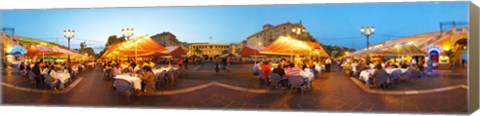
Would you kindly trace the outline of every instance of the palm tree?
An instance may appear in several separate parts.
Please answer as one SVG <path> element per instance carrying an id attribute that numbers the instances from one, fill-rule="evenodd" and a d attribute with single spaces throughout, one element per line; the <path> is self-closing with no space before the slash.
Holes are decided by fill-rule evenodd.
<path id="1" fill-rule="evenodd" d="M 450 67 L 452 71 L 454 70 L 455 66 L 454 60 L 453 60 L 455 56 L 455 54 L 452 49 L 445 51 L 445 55 L 449 57 L 449 61 L 451 66 Z"/>

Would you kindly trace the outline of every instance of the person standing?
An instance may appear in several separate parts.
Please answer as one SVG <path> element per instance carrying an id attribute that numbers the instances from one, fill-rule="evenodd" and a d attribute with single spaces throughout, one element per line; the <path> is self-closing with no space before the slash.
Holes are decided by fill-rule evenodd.
<path id="1" fill-rule="evenodd" d="M 135 68 L 137 65 L 134 60 L 129 61 L 131 62 L 130 65 L 132 68 L 132 69 L 136 69 Z"/>
<path id="2" fill-rule="evenodd" d="M 219 68 L 220 58 L 216 57 L 218 58 L 215 58 L 214 63 L 215 61 L 215 71 L 218 72 L 219 72 Z"/>
<path id="3" fill-rule="evenodd" d="M 332 59 L 328 58 L 325 60 L 326 72 L 330 72 L 331 64 L 331 60 Z"/>
<path id="4" fill-rule="evenodd" d="M 188 57 L 186 57 L 184 62 L 184 66 L 187 71 L 188 69 L 188 65 L 189 61 Z"/>
<path id="5" fill-rule="evenodd" d="M 430 77 L 433 70 L 433 62 L 430 58 L 428 61 L 427 68 L 427 76 L 429 76 Z"/>
<path id="6" fill-rule="evenodd" d="M 181 68 L 182 68 L 183 63 L 182 59 L 178 59 L 177 62 L 178 67 Z"/>
<path id="7" fill-rule="evenodd" d="M 222 58 L 222 69 L 224 70 L 228 70 L 226 68 L 227 62 L 227 58 L 225 57 L 226 58 Z"/>
<path id="8" fill-rule="evenodd" d="M 43 59 L 40 59 L 40 61 L 36 62 L 32 68 L 32 71 L 35 75 L 35 79 L 37 83 L 42 83 L 43 81 L 41 74 L 41 62 L 43 62 Z"/>

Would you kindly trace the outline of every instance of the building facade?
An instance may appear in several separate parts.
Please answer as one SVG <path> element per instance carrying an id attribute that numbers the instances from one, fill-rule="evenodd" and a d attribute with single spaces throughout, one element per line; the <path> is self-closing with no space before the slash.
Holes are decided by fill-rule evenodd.
<path id="1" fill-rule="evenodd" d="M 239 45 L 233 44 L 219 44 L 201 43 L 189 43 L 187 47 L 187 55 L 190 56 L 200 56 L 205 58 L 206 59 L 211 59 L 218 56 L 228 53 L 230 53 L 234 54 L 238 51 L 236 50 L 238 46 Z"/>
<path id="2" fill-rule="evenodd" d="M 269 45 L 273 42 L 280 36 L 289 36 L 298 39 L 304 38 L 309 35 L 305 28 L 301 23 L 301 21 L 298 23 L 291 23 L 289 22 L 281 24 L 274 26 L 270 24 L 266 24 L 264 25 L 262 30 L 248 37 L 247 36 L 246 45 L 264 46 L 264 47 Z"/>
<path id="3" fill-rule="evenodd" d="M 468 32 L 469 32 L 468 28 L 450 28 L 449 30 L 445 30 L 436 32 L 425 33 L 409 36 L 387 41 L 377 44 L 371 46 L 371 48 L 392 45 L 404 42 L 410 42 L 423 51 L 427 52 L 425 58 L 427 60 L 432 60 L 434 65 L 439 69 L 449 69 L 450 64 L 454 64 L 458 67 L 462 67 L 466 66 L 464 62 L 468 62 Z M 453 57 L 449 57 L 447 54 L 447 50 L 453 52 Z"/>
<path id="4" fill-rule="evenodd" d="M 164 46 L 178 46 L 182 44 L 183 43 L 179 41 L 175 35 L 169 32 L 163 32 L 155 35 L 150 37 L 158 43 Z"/>

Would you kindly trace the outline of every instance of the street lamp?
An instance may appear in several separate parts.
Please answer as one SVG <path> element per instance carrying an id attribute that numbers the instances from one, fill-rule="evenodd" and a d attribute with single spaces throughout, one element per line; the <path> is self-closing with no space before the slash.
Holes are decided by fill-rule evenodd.
<path id="1" fill-rule="evenodd" d="M 67 38 L 68 42 L 68 50 L 70 50 L 70 41 L 75 35 L 75 31 L 70 29 L 66 30 L 64 30 L 64 34 L 63 32 L 65 38 Z M 70 65 L 70 54 L 68 54 L 68 56 L 67 61 L 69 67 Z"/>
<path id="2" fill-rule="evenodd" d="M 129 40 L 130 37 L 133 36 L 134 32 L 134 28 L 123 28 L 121 31 L 123 36 L 127 39 L 125 40 Z"/>
<path id="3" fill-rule="evenodd" d="M 369 39 L 370 35 L 374 34 L 375 30 L 374 26 L 369 27 L 369 26 L 364 27 L 362 26 L 360 30 L 362 34 L 366 36 L 367 42 L 367 50 L 369 49 L 370 45 Z"/>
<path id="4" fill-rule="evenodd" d="M 129 40 L 132 35 L 133 37 L 134 32 L 134 28 L 123 28 L 121 31 L 123 36 L 124 36 L 126 40 Z M 130 59 L 130 57 L 126 57 L 128 58 L 129 61 Z"/>

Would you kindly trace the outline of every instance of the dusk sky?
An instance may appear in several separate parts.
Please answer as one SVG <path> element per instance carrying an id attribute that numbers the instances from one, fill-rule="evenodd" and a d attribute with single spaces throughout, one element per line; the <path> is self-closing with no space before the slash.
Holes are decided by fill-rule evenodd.
<path id="1" fill-rule="evenodd" d="M 439 31 L 439 23 L 449 21 L 468 21 L 468 2 L 425 2 L 419 3 L 339 4 L 289 5 L 237 6 L 169 7 L 141 8 L 111 8 L 71 9 L 27 10 L 3 10 L 0 15 L 3 27 L 14 27 L 16 35 L 38 38 L 54 42 L 58 40 L 59 44 L 67 45 L 67 41 L 63 36 L 63 29 L 73 29 L 77 32 L 71 43 L 72 48 L 79 48 L 79 43 L 87 39 L 87 47 L 93 47 L 97 53 L 102 50 L 107 39 L 111 35 L 121 36 L 121 28 L 135 27 L 134 37 L 147 34 L 151 36 L 166 31 L 175 34 L 180 41 L 195 42 L 228 43 L 237 43 L 245 39 L 249 36 L 261 30 L 263 25 L 268 23 L 274 25 L 284 23 L 289 21 L 293 23 L 301 21 L 308 31 L 320 42 L 326 44 L 343 46 L 351 48 L 353 42 L 356 50 L 366 47 L 366 41 L 359 31 L 361 26 L 375 26 L 376 30 L 375 34 L 371 36 L 371 43 L 375 44 L 384 41 L 398 38 L 394 36 L 406 36 L 430 32 Z M 390 37 L 384 35 L 395 35 Z"/>

